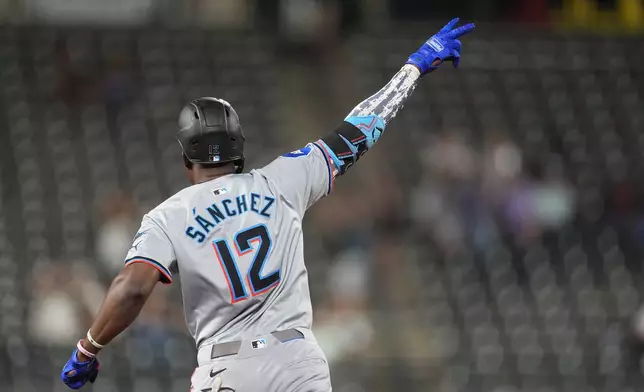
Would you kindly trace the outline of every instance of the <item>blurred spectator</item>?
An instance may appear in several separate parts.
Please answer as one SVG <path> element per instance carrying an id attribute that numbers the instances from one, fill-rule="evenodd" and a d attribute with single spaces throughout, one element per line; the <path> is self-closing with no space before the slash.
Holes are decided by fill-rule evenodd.
<path id="1" fill-rule="evenodd" d="M 190 8 L 191 16 L 205 25 L 211 26 L 215 24 L 221 27 L 238 28 L 250 25 L 251 7 L 248 0 L 190 0 Z"/>
<path id="2" fill-rule="evenodd" d="M 535 213 L 539 220 L 539 222 L 546 230 L 555 230 L 560 228 L 571 219 L 575 209 L 575 195 L 571 185 L 565 179 L 563 175 L 563 169 L 560 156 L 551 155 L 547 161 L 546 172 L 544 177 L 538 184 L 535 199 L 536 203 L 535 208 Z"/>
<path id="3" fill-rule="evenodd" d="M 359 177 L 354 182 L 346 181 L 347 187 L 334 190 L 334 197 L 325 199 L 318 208 L 311 211 L 311 216 L 314 230 L 320 233 L 326 249 L 334 253 L 338 253 L 351 248 L 363 248 L 368 246 L 372 240 L 374 221 L 374 217 L 370 214 L 373 210 L 372 201 L 377 204 L 378 195 L 387 192 L 378 192 L 366 187 L 364 182 L 365 178 Z M 369 198 L 368 202 L 364 201 Z"/>
<path id="4" fill-rule="evenodd" d="M 345 2 L 335 0 L 280 0 L 274 5 L 278 7 L 278 30 L 284 42 L 295 47 L 295 58 L 302 60 L 309 59 L 297 55 L 297 51 L 306 48 L 312 49 L 309 56 L 319 57 L 323 61 L 327 60 L 323 54 L 317 52 L 322 49 L 334 49 L 339 44 L 345 16 L 349 18 L 356 17 L 350 13 L 356 10 L 341 4 Z"/>
<path id="5" fill-rule="evenodd" d="M 86 263 L 77 263 L 71 264 L 42 261 L 34 266 L 31 279 L 32 297 L 29 309 L 29 328 L 31 336 L 39 343 L 48 346 L 63 347 L 73 345 L 82 334 L 100 305 L 105 293 L 104 289 L 97 281 Z"/>
<path id="6" fill-rule="evenodd" d="M 57 86 L 56 91 L 59 98 L 69 105 L 72 105 L 93 100 L 96 96 L 96 87 L 95 75 L 92 74 L 92 69 L 79 64 L 79 59 L 73 59 L 68 49 L 66 39 L 60 38 L 55 41 L 55 63 L 57 78 Z"/>
<path id="7" fill-rule="evenodd" d="M 451 129 L 439 135 L 435 140 L 430 142 L 428 147 L 422 154 L 426 167 L 438 176 L 446 181 L 451 181 L 458 182 L 471 180 L 475 173 L 477 165 L 477 159 L 475 151 L 465 138 L 465 133 L 457 129 Z"/>
<path id="8" fill-rule="evenodd" d="M 147 331 L 142 335 L 146 335 L 159 343 L 163 343 L 163 339 L 156 339 L 155 337 L 163 335 L 168 331 L 185 330 L 186 327 L 182 309 L 176 301 L 172 301 L 169 297 L 170 290 L 165 287 L 160 287 L 154 291 L 149 300 L 145 305 L 137 322 L 136 328 L 138 332 Z"/>
<path id="9" fill-rule="evenodd" d="M 113 197 L 106 200 L 101 209 L 101 216 L 102 222 L 97 235 L 96 242 L 96 247 L 98 256 L 110 273 L 116 273 L 121 270 L 124 264 L 125 257 L 132 244 L 133 238 L 139 226 L 138 216 L 136 208 L 132 199 L 124 194 L 118 194 Z"/>
<path id="10" fill-rule="evenodd" d="M 295 42 L 306 42 L 313 41 L 319 30 L 322 26 L 324 13 L 323 11 L 324 3 L 322 0 L 281 0 L 279 4 L 280 14 L 280 31 L 283 36 Z"/>
<path id="11" fill-rule="evenodd" d="M 417 227 L 427 236 L 432 238 L 444 252 L 449 254 L 462 246 L 465 240 L 466 232 L 460 210 L 459 199 L 463 192 L 470 192 L 476 173 L 477 158 L 473 149 L 455 129 L 439 136 L 421 153 L 423 165 L 426 171 L 420 182 L 419 186 L 414 190 L 410 207 L 410 214 Z"/>
<path id="12" fill-rule="evenodd" d="M 353 248 L 340 253 L 333 263 L 327 277 L 327 289 L 326 302 L 322 304 L 316 309 L 315 334 L 331 365 L 337 364 L 343 360 L 354 355 L 358 355 L 368 348 L 371 341 L 372 327 L 367 314 L 367 300 L 369 285 L 369 267 L 367 263 L 367 254 L 358 248 Z"/>
<path id="13" fill-rule="evenodd" d="M 366 213 L 374 222 L 374 230 L 381 234 L 392 233 L 394 234 L 406 229 L 408 225 L 407 212 L 399 207 L 405 204 L 405 198 L 404 189 L 405 185 L 390 165 L 381 164 L 376 166 L 374 171 L 363 174 L 364 185 L 360 192 L 356 192 L 359 199 L 364 200 L 368 200 Z"/>
<path id="14" fill-rule="evenodd" d="M 482 189 L 488 202 L 494 207 L 498 207 L 513 185 L 514 182 L 521 177 L 523 165 L 523 156 L 518 146 L 499 132 L 487 132 L 483 148 L 483 158 Z"/>
<path id="15" fill-rule="evenodd" d="M 131 328 L 131 332 L 127 335 L 128 343 L 128 351 L 131 358 L 139 358 L 142 352 L 147 357 L 143 359 L 140 365 L 144 363 L 153 364 L 160 364 L 165 362 L 166 358 L 166 345 L 172 341 L 173 337 L 177 336 L 179 332 L 184 336 L 187 331 L 185 324 L 185 320 L 179 304 L 173 302 L 168 299 L 168 291 L 163 289 L 156 289 L 149 298 L 136 321 Z"/>
<path id="16" fill-rule="evenodd" d="M 553 230 L 559 228 L 571 218 L 574 211 L 574 194 L 570 186 L 563 178 L 559 164 L 556 157 L 552 157 L 546 165 L 545 172 L 539 163 L 531 162 L 525 176 L 521 180 L 516 181 L 509 193 L 505 210 L 509 230 L 514 233 L 520 241 L 534 241 L 539 237 L 543 230 Z"/>
<path id="17" fill-rule="evenodd" d="M 107 60 L 106 71 L 103 86 L 104 101 L 109 113 L 115 113 L 135 95 L 134 82 L 128 69 L 130 65 L 128 59 L 121 55 L 114 55 Z"/>

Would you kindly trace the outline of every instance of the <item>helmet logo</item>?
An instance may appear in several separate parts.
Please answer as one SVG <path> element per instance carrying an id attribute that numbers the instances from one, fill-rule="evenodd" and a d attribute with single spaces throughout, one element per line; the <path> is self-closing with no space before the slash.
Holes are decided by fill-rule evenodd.
<path id="1" fill-rule="evenodd" d="M 209 145 L 209 161 L 212 162 L 219 162 L 220 160 L 220 155 L 219 157 L 220 150 L 220 146 L 218 145 Z"/>

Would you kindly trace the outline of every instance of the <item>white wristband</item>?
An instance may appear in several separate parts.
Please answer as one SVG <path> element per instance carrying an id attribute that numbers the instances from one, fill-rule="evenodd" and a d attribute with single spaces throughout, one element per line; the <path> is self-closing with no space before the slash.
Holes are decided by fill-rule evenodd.
<path id="1" fill-rule="evenodd" d="M 87 335 L 87 341 L 93 346 L 98 349 L 100 349 L 104 348 L 104 345 L 102 345 L 95 341 L 91 335 L 90 330 L 88 330 Z"/>
<path id="2" fill-rule="evenodd" d="M 87 350 L 82 346 L 83 340 L 80 340 L 77 344 L 77 350 L 84 355 L 89 358 L 92 359 L 96 358 L 96 354 L 92 353 Z"/>

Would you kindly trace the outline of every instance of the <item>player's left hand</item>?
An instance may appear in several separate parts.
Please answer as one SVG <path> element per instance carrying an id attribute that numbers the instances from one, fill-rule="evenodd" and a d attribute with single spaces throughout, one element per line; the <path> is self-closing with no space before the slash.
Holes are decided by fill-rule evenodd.
<path id="1" fill-rule="evenodd" d="M 418 51 L 412 54 L 406 63 L 416 66 L 420 71 L 422 76 L 438 68 L 444 61 L 452 61 L 455 68 L 459 65 L 460 59 L 461 43 L 458 38 L 470 32 L 475 28 L 474 24 L 470 23 L 454 29 L 460 18 L 456 18 L 451 21 L 421 46 Z"/>
<path id="2" fill-rule="evenodd" d="M 70 389 L 79 389 L 88 382 L 92 383 L 96 380 L 100 367 L 99 361 L 95 358 L 85 362 L 80 362 L 77 355 L 77 350 L 75 350 L 63 368 L 61 374 L 61 379 Z"/>

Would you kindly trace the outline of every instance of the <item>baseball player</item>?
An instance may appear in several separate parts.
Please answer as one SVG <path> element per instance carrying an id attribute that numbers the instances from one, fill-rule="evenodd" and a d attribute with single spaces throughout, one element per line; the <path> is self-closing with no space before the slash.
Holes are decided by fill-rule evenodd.
<path id="1" fill-rule="evenodd" d="M 190 378 L 194 391 L 281 392 L 329 392 L 331 388 L 328 364 L 311 331 L 312 313 L 307 272 L 304 261 L 302 222 L 305 211 L 318 200 L 331 192 L 335 178 L 343 174 L 378 141 L 386 126 L 396 115 L 424 75 L 436 69 L 445 61 L 459 65 L 461 45 L 458 38 L 474 29 L 473 23 L 455 29 L 458 19 L 454 19 L 422 45 L 384 88 L 357 106 L 334 132 L 298 150 L 285 154 L 264 167 L 244 174 L 244 137 L 237 113 L 227 101 L 214 98 L 201 98 L 187 104 L 180 114 L 177 138 L 182 148 L 187 177 L 192 185 L 182 190 L 145 215 L 125 262 L 125 267 L 113 282 L 93 324 L 62 370 L 61 379 L 72 389 L 79 389 L 88 381 L 94 383 L 99 370 L 98 353 L 133 322 L 157 283 L 169 284 L 180 275 L 186 321 L 198 349 L 198 367 Z"/>

